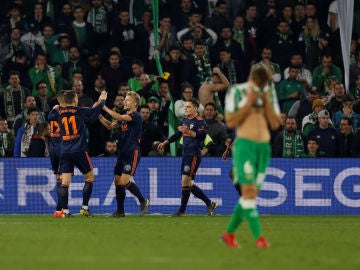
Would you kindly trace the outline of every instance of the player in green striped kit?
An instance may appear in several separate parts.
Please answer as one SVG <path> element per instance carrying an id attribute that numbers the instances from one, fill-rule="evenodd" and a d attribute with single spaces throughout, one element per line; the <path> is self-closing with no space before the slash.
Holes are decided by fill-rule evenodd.
<path id="1" fill-rule="evenodd" d="M 264 66 L 254 66 L 251 72 L 248 82 L 241 84 L 232 85 L 229 89 L 226 95 L 225 106 L 225 121 L 229 128 L 236 128 L 236 138 L 234 142 L 232 150 L 233 164 L 233 182 L 241 184 L 242 195 L 235 207 L 234 212 L 226 230 L 222 235 L 222 239 L 227 246 L 234 248 L 239 247 L 235 237 L 235 231 L 245 217 L 256 241 L 256 248 L 268 248 L 270 245 L 262 235 L 258 212 L 256 205 L 256 198 L 263 182 L 265 178 L 265 173 L 271 156 L 270 137 L 269 127 L 274 130 L 278 128 L 280 124 L 280 111 L 274 85 L 268 72 Z"/>

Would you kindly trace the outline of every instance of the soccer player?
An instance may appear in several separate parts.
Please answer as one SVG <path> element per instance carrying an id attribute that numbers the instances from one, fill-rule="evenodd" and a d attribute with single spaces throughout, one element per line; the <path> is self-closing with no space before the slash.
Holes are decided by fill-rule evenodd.
<path id="1" fill-rule="evenodd" d="M 128 189 L 131 193 L 137 197 L 140 203 L 140 216 L 144 215 L 147 211 L 150 204 L 150 201 L 143 196 L 138 187 L 137 184 L 131 181 L 131 177 L 135 174 L 136 169 L 140 160 L 140 143 L 142 128 L 142 119 L 141 114 L 137 112 L 137 108 L 141 100 L 140 95 L 133 91 L 129 91 L 126 95 L 124 102 L 124 108 L 126 113 L 122 115 L 104 106 L 104 110 L 113 118 L 118 121 L 112 123 L 106 119 L 101 114 L 99 117 L 100 122 L 109 130 L 121 127 L 122 132 L 122 136 L 118 146 L 119 154 L 114 170 L 115 180 L 115 188 L 117 204 L 117 210 L 110 216 L 117 218 L 125 216 L 124 205 L 126 194 L 125 189 Z"/>
<path id="2" fill-rule="evenodd" d="M 100 113 L 105 103 L 107 96 L 107 92 L 101 92 L 97 106 L 90 108 L 81 108 L 77 106 L 78 102 L 77 94 L 73 90 L 69 90 L 63 92 L 64 104 L 66 106 L 61 107 L 57 104 L 49 114 L 49 119 L 57 119 L 60 129 L 61 140 L 60 163 L 61 184 L 60 193 L 60 202 L 62 210 L 59 212 L 54 213 L 54 217 L 62 218 L 72 217 L 68 208 L 68 191 L 75 165 L 79 169 L 84 176 L 85 180 L 85 184 L 83 190 L 83 200 L 82 207 L 80 211 L 80 215 L 88 217 L 93 217 L 89 210 L 88 205 L 92 192 L 94 177 L 93 167 L 87 151 L 87 145 L 85 135 L 85 122 L 90 122 L 96 119 Z"/>
<path id="3" fill-rule="evenodd" d="M 59 172 L 60 148 L 61 144 L 60 127 L 58 123 L 57 118 L 52 119 L 48 118 L 50 127 L 49 151 L 49 155 L 53 172 L 56 176 L 57 181 L 56 186 L 57 201 L 56 210 L 53 217 L 56 217 L 60 214 L 61 210 L 60 198 L 61 182 L 61 176 Z M 64 90 L 58 92 L 57 97 L 58 102 L 60 107 L 65 106 L 64 101 Z"/>
<path id="4" fill-rule="evenodd" d="M 158 145 L 158 151 L 162 153 L 164 150 L 165 146 L 179 139 L 183 136 L 183 143 L 181 171 L 182 177 L 182 188 L 181 205 L 178 211 L 171 216 L 176 217 L 184 216 L 187 204 L 191 193 L 195 196 L 204 201 L 207 207 L 208 215 L 213 215 L 213 212 L 217 206 L 215 202 L 210 200 L 199 187 L 194 184 L 194 180 L 196 173 L 201 161 L 201 150 L 203 142 L 206 136 L 206 128 L 207 128 L 205 120 L 198 115 L 199 102 L 195 99 L 192 99 L 185 102 L 184 108 L 185 112 L 185 117 L 183 120 L 181 125 L 177 128 L 177 132 L 163 142 Z"/>
<path id="5" fill-rule="evenodd" d="M 251 72 L 248 82 L 231 86 L 226 95 L 225 120 L 229 128 L 236 128 L 236 137 L 232 147 L 233 165 L 233 172 L 234 182 L 240 183 L 242 195 L 235 207 L 234 212 L 225 232 L 222 235 L 222 239 L 225 244 L 231 248 L 235 248 L 239 247 L 234 233 L 244 218 L 247 220 L 253 235 L 256 241 L 256 248 L 268 248 L 270 245 L 262 234 L 259 217 L 256 205 L 256 198 L 263 182 L 265 178 L 265 173 L 271 156 L 270 137 L 269 127 L 274 130 L 278 128 L 280 124 L 280 112 L 274 85 L 270 82 L 271 78 L 265 67 L 261 66 L 255 66 Z"/>

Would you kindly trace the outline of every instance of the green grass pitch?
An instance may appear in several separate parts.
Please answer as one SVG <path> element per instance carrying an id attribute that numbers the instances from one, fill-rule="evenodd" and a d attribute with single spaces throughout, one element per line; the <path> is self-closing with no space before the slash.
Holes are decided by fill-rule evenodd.
<path id="1" fill-rule="evenodd" d="M 76 216 L 72 219 L 54 219 L 49 215 L 0 215 L 0 270 L 20 269 L 33 270 L 65 270 L 74 269 L 87 270 L 98 269 L 102 270 L 123 269 L 146 270 L 150 269 L 183 270 L 197 269 L 246 270 L 258 269 L 289 270 L 323 270 L 347 270 L 360 270 L 360 228 L 359 217 L 351 216 L 261 216 L 263 231 L 272 245 L 268 250 L 257 250 L 254 246 L 254 241 L 246 223 L 243 223 L 237 232 L 237 237 L 242 249 L 229 249 L 219 241 L 219 236 L 228 223 L 229 216 L 219 216 L 207 217 L 198 215 L 174 218 L 163 215 L 150 215 L 142 217 L 131 215 L 118 219 L 109 218 L 101 215 L 90 218 Z"/>

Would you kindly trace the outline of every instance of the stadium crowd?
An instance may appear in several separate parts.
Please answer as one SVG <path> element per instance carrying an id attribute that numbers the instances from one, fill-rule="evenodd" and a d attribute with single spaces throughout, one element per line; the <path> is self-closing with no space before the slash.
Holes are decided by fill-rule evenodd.
<path id="1" fill-rule="evenodd" d="M 0 157 L 48 157 L 47 139 L 50 135 L 46 117 L 53 106 L 57 104 L 56 95 L 60 90 L 71 89 L 77 92 L 79 107 L 91 107 L 98 99 L 102 90 L 106 90 L 109 94 L 105 105 L 120 115 L 124 113 L 124 98 L 129 90 L 135 91 L 143 98 L 138 109 L 143 119 L 141 146 L 141 156 L 155 156 L 160 155 L 153 146 L 153 142 L 162 141 L 172 135 L 184 117 L 184 101 L 196 98 L 200 101 L 199 111 L 206 122 L 208 135 L 204 141 L 203 156 L 220 156 L 228 147 L 232 132 L 224 123 L 224 101 L 226 91 L 230 85 L 246 82 L 252 66 L 264 65 L 271 74 L 276 88 L 283 121 L 279 130 L 272 133 L 272 157 L 360 157 L 360 0 L 355 1 L 353 30 L 351 44 L 349 89 L 345 89 L 337 5 L 336 0 L 159 0 L 158 37 L 154 36 L 151 0 L 122 1 L 110 0 L 10 0 L 0 2 L 0 61 L 1 77 L 0 100 Z M 116 156 L 116 146 L 121 138 L 121 130 L 108 130 L 98 122 L 87 125 L 87 138 L 90 156 Z M 165 155 L 181 155 L 181 140 L 173 149 L 167 147 Z M 156 56 L 159 56 L 163 71 L 170 74 L 166 80 L 157 70 Z M 116 120 L 103 111 L 103 115 L 109 122 Z"/>

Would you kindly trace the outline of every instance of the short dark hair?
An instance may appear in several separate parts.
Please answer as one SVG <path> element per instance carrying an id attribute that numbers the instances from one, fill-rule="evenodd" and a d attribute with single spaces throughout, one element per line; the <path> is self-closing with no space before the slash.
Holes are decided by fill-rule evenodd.
<path id="1" fill-rule="evenodd" d="M 199 104 L 200 105 L 198 100 L 195 98 L 192 98 L 186 102 L 191 102 L 194 107 L 199 108 Z"/>
<path id="2" fill-rule="evenodd" d="M 340 119 L 342 120 L 347 120 L 349 125 L 351 125 L 352 127 L 353 123 L 353 119 L 350 117 L 345 116 Z"/>
<path id="3" fill-rule="evenodd" d="M 34 106 L 32 106 L 27 109 L 27 114 L 29 115 L 33 112 L 35 111 L 38 112 L 40 111 L 38 107 Z"/>
<path id="4" fill-rule="evenodd" d="M 213 102 L 209 102 L 205 104 L 204 108 L 208 107 L 206 106 L 212 106 L 216 111 L 216 104 Z"/>

